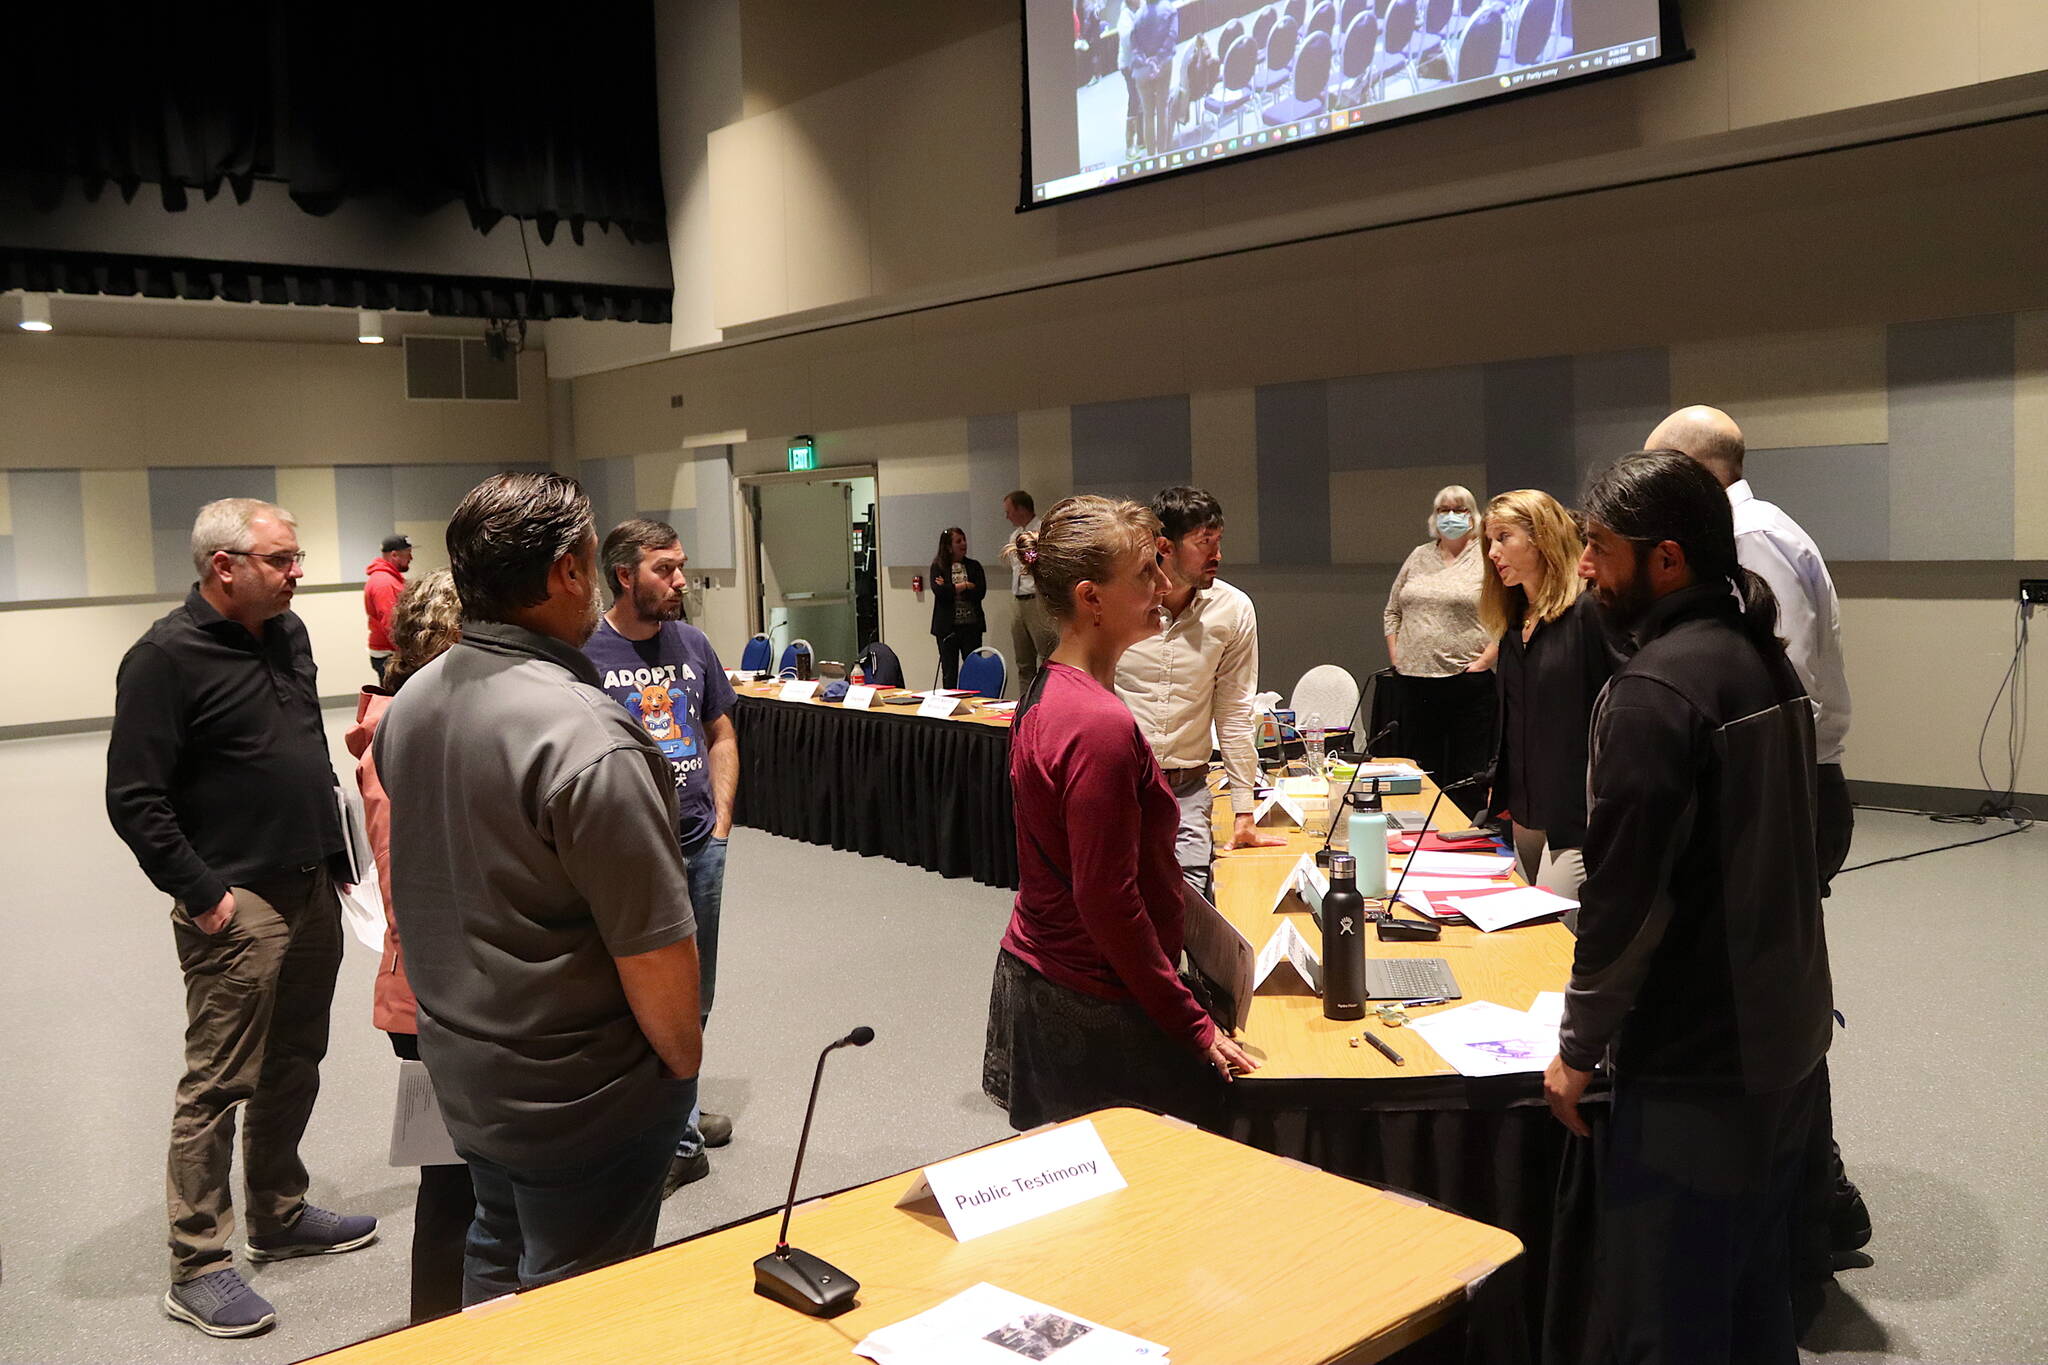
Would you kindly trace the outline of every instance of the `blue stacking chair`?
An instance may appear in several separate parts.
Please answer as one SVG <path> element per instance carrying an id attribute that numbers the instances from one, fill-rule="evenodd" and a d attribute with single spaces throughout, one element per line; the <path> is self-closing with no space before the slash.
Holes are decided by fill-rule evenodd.
<path id="1" fill-rule="evenodd" d="M 1487 78 L 1495 73 L 1502 51 L 1506 10 L 1499 0 L 1489 0 L 1472 18 L 1459 38 L 1454 67 L 1454 79 L 1460 82 Z"/>
<path id="2" fill-rule="evenodd" d="M 1511 46 L 1514 65 L 1518 67 L 1534 65 L 1543 61 L 1551 43 L 1558 13 L 1557 0 L 1523 0 L 1516 13 L 1514 23 L 1514 35 Z"/>
<path id="3" fill-rule="evenodd" d="M 758 633 L 750 638 L 743 650 L 738 667 L 744 671 L 761 671 L 767 668 L 772 656 L 772 642 L 766 633 Z"/>
<path id="4" fill-rule="evenodd" d="M 1300 29 L 1290 20 L 1283 20 L 1273 30 L 1267 42 L 1262 67 L 1253 80 L 1253 89 L 1268 102 L 1279 97 L 1292 81 L 1292 73 Z"/>
<path id="5" fill-rule="evenodd" d="M 1326 110 L 1325 90 L 1331 74 L 1332 46 L 1329 34 L 1319 31 L 1311 34 L 1302 45 L 1295 62 L 1292 94 L 1289 98 L 1274 99 L 1262 112 L 1263 121 L 1270 126 L 1288 124 L 1319 115 Z"/>
<path id="6" fill-rule="evenodd" d="M 1221 92 L 1204 96 L 1203 106 L 1211 117 L 1213 130 L 1220 134 L 1224 118 L 1236 119 L 1235 131 L 1242 132 L 1243 116 L 1252 104 L 1251 86 L 1257 64 L 1257 53 L 1251 39 L 1241 37 L 1229 46 L 1224 56 L 1221 80 Z"/>
<path id="7" fill-rule="evenodd" d="M 778 676 L 794 677 L 797 669 L 797 659 L 799 655 L 812 656 L 813 651 L 809 641 L 802 639 L 792 641 L 784 650 L 777 668 Z"/>
<path id="8" fill-rule="evenodd" d="M 990 646 L 981 646 L 962 659 L 958 680 L 958 689 L 974 692 L 986 698 L 1000 699 L 1004 696 L 1007 680 L 1007 662 L 1000 651 Z"/>

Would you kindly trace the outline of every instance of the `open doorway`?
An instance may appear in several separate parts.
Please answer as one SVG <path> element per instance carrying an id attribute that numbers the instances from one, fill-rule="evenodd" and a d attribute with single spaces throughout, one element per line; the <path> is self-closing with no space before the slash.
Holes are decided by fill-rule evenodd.
<path id="1" fill-rule="evenodd" d="M 754 582 L 753 629 L 769 634 L 775 659 L 793 640 L 806 640 L 819 663 L 850 666 L 866 646 L 881 637 L 881 610 L 876 551 L 876 480 L 872 466 L 817 470 L 811 473 L 752 476 L 742 479 Z"/>

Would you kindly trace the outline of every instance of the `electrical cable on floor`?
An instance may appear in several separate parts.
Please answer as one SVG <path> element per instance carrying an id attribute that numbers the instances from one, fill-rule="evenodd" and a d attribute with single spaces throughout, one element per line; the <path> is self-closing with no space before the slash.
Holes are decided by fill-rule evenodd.
<path id="1" fill-rule="evenodd" d="M 2014 801 L 2025 745 L 2027 722 L 2027 684 L 2026 651 L 2031 613 L 2025 602 L 2016 606 L 2013 656 L 1995 694 L 1980 733 L 1977 749 L 1978 768 L 1987 796 L 1975 811 L 1947 813 L 1908 810 L 1896 807 L 1867 805 L 1860 808 L 1925 816 L 1935 823 L 1983 825 L 1995 820 L 2011 821 L 2014 827 L 1998 833 L 1844 867 L 1842 873 L 1908 860 L 1930 854 L 1983 844 L 2030 830 L 2035 822 L 2032 810 Z M 2005 700 L 2010 690 L 2006 739 L 2008 777 L 2002 794 L 1994 786 L 1984 762 L 1984 745 L 2001 700 Z"/>

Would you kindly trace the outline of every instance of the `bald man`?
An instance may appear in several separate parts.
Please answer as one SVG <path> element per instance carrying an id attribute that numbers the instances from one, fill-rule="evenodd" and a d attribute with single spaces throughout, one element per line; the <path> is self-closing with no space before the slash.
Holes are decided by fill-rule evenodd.
<path id="1" fill-rule="evenodd" d="M 1818 771 L 1816 848 L 1822 896 L 1828 896 L 1833 876 L 1842 868 L 1853 836 L 1853 812 L 1841 764 L 1850 716 L 1850 698 L 1843 667 L 1837 594 L 1820 552 L 1806 532 L 1778 506 L 1755 497 L 1744 475 L 1746 444 L 1741 428 L 1724 411 L 1703 405 L 1683 408 L 1667 417 L 1650 435 L 1645 448 L 1680 451 L 1711 471 L 1729 494 L 1739 563 L 1768 582 L 1779 605 L 1779 629 L 1789 657 L 1816 708 L 1816 755 Z M 1843 1168 L 1838 1145 L 1833 1148 L 1830 1229 L 1837 1268 L 1850 1263 L 1845 1257 L 1870 1241 L 1871 1227 L 1867 1207 Z"/>
<path id="2" fill-rule="evenodd" d="M 1708 469 L 1728 492 L 1734 518 L 1739 562 L 1769 583 L 1779 603 L 1780 631 L 1795 669 L 1816 706 L 1816 744 L 1819 769 L 1817 849 L 1823 897 L 1845 861 L 1853 833 L 1853 812 L 1841 765 L 1852 708 L 1842 660 L 1837 594 L 1820 552 L 1806 532 L 1779 507 L 1756 497 L 1744 475 L 1745 442 L 1740 428 L 1724 411 L 1693 405 L 1668 416 L 1649 437 L 1647 448 L 1681 451 Z"/>

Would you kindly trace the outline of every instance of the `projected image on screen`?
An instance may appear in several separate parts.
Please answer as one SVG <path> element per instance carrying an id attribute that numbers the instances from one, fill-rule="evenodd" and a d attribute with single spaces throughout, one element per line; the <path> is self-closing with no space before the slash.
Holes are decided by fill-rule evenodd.
<path id="1" fill-rule="evenodd" d="M 1030 201 L 1043 202 L 1114 184 L 1516 91 L 1530 84 L 1565 81 L 1659 58 L 1663 41 L 1657 0 L 1150 0 L 1027 0 L 1031 107 Z"/>

